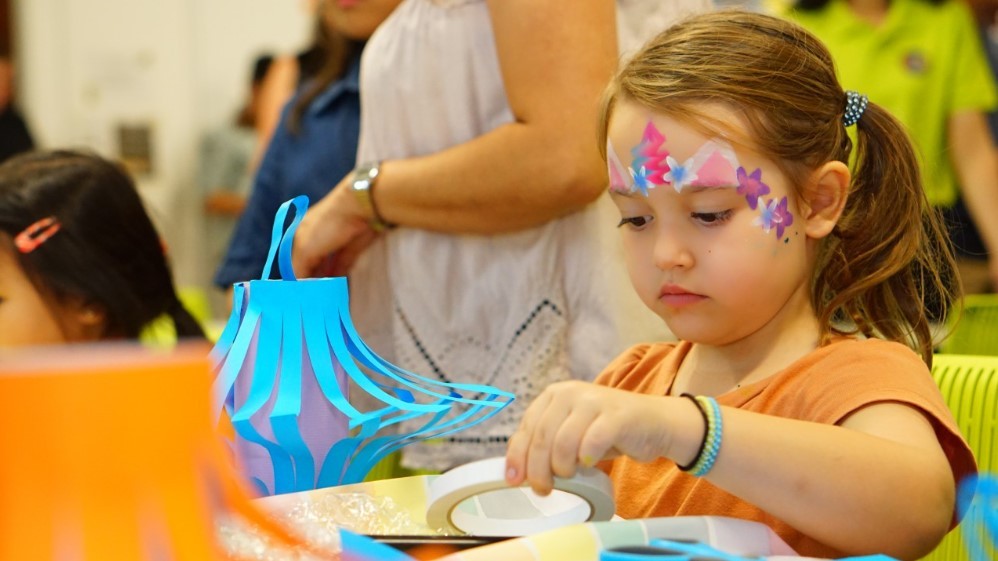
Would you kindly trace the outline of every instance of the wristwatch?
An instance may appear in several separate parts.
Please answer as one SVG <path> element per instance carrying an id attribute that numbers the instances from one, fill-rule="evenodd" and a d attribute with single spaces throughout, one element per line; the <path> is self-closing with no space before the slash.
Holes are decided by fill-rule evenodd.
<path id="1" fill-rule="evenodd" d="M 359 165 L 353 172 L 350 188 L 359 203 L 371 216 L 370 223 L 371 227 L 378 232 L 396 227 L 396 225 L 385 221 L 378 210 L 373 197 L 373 193 L 380 170 L 380 162 L 370 162 Z"/>

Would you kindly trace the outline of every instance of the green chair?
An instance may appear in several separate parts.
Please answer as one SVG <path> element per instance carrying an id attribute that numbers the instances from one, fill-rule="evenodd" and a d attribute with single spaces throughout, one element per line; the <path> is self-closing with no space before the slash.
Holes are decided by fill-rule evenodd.
<path id="1" fill-rule="evenodd" d="M 980 356 L 945 354 L 936 354 L 933 361 L 932 374 L 956 420 L 962 433 L 975 455 L 980 473 L 998 473 L 998 356 Z M 965 528 L 981 528 L 984 523 L 979 513 L 971 511 L 958 528 L 948 534 L 938 547 L 922 561 L 971 561 L 966 549 L 963 532 Z M 992 559 L 998 558 L 992 550 Z"/>
<path id="2" fill-rule="evenodd" d="M 998 294 L 973 294 L 965 296 L 963 312 L 955 322 L 946 325 L 953 333 L 941 343 L 940 352 L 948 354 L 983 355 L 998 356 Z"/>

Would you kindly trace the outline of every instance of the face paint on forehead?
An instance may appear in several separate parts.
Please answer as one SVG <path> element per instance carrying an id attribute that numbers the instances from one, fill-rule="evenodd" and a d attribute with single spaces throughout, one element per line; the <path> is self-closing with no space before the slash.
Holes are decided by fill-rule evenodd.
<path id="1" fill-rule="evenodd" d="M 642 140 L 630 150 L 633 159 L 630 167 L 625 167 L 620 161 L 611 141 L 607 139 L 607 154 L 610 191 L 623 194 L 631 194 L 638 190 L 646 197 L 650 188 L 660 185 L 671 184 L 677 193 L 681 193 L 686 187 L 731 187 L 744 197 L 750 209 L 759 213 L 752 223 L 768 234 L 774 230 L 778 240 L 783 238 L 785 230 L 793 224 L 794 217 L 789 210 L 788 197 L 763 199 L 772 189 L 763 181 L 761 167 L 751 172 L 741 166 L 731 145 L 721 139 L 709 139 L 687 160 L 680 162 L 673 157 L 665 146 L 666 138 L 650 119 L 643 132 Z"/>
<path id="2" fill-rule="evenodd" d="M 737 159 L 731 146 L 722 140 L 711 139 L 705 142 L 692 157 L 681 164 L 669 156 L 666 160 L 672 170 L 663 177 L 672 184 L 676 192 L 681 192 L 687 186 L 736 187 L 737 183 L 736 170 L 739 166 Z"/>
<path id="3" fill-rule="evenodd" d="M 609 191 L 623 194 L 629 194 L 634 190 L 634 186 L 625 168 L 618 157 L 611 141 L 607 138 L 607 146 L 606 150 L 609 179 Z"/>
<path id="4" fill-rule="evenodd" d="M 681 163 L 672 157 L 665 145 L 666 138 L 650 120 L 644 130 L 641 141 L 630 150 L 632 161 L 630 167 L 624 168 L 609 138 L 607 142 L 608 170 L 611 191 L 626 194 L 638 191 L 647 197 L 649 189 L 659 185 L 671 184 L 678 193 L 688 186 L 722 186 L 738 187 L 736 171 L 740 166 L 731 146 L 723 140 L 711 139 L 704 143 L 692 157 Z"/>
<path id="5" fill-rule="evenodd" d="M 657 128 L 651 120 L 646 126 L 640 143 L 631 149 L 632 161 L 629 171 L 636 187 L 646 196 L 649 188 L 666 183 L 664 177 L 670 170 L 668 163 L 669 151 L 663 146 L 666 138 Z"/>

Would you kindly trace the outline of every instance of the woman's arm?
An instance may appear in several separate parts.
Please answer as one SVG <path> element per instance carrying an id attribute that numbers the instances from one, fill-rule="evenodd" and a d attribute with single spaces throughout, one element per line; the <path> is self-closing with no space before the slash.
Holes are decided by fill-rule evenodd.
<path id="1" fill-rule="evenodd" d="M 606 174 L 596 143 L 597 108 L 600 94 L 617 66 L 614 1 L 610 0 L 578 0 L 569 6 L 556 0 L 488 0 L 504 85 L 515 121 L 452 148 L 421 157 L 382 162 L 373 198 L 384 220 L 404 226 L 448 233 L 498 234 L 533 227 L 578 210 L 595 200 L 605 187 Z M 300 225 L 295 241 L 295 268 L 302 273 L 314 272 L 328 254 L 339 251 L 363 234 L 363 225 L 371 221 L 370 210 L 360 205 L 349 188 L 349 176 L 311 210 Z M 349 263 L 339 263 L 339 271 L 349 267 Z M 364 244 L 353 244 L 361 252 Z"/>
<path id="2" fill-rule="evenodd" d="M 536 226 L 579 209 L 596 199 L 605 186 L 605 171 L 596 144 L 597 105 L 601 93 L 617 65 L 614 4 L 611 0 L 578 0 L 568 10 L 563 2 L 552 0 L 490 0 L 489 5 L 504 84 L 515 121 L 455 147 L 423 157 L 383 162 L 376 190 L 377 206 L 387 221 L 407 226 L 444 232 L 495 234 Z"/>
<path id="3" fill-rule="evenodd" d="M 992 285 L 998 288 L 998 220 L 994 220 L 998 215 L 998 154 L 986 121 L 986 117 L 981 111 L 971 111 L 958 112 L 950 117 L 948 125 L 950 152 L 958 178 L 964 200 L 989 254 L 989 269 Z"/>

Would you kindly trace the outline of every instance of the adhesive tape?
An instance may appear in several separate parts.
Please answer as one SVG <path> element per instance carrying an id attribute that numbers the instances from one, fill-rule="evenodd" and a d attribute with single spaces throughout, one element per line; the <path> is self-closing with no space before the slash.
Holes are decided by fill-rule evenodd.
<path id="1" fill-rule="evenodd" d="M 522 536 L 576 523 L 610 520 L 615 512 L 611 484 L 607 474 L 593 468 L 580 468 L 574 478 L 554 478 L 554 490 L 549 497 L 540 497 L 527 487 L 511 488 L 505 481 L 505 457 L 497 457 L 465 464 L 440 475 L 430 483 L 426 521 L 431 528 L 480 536 Z"/>

